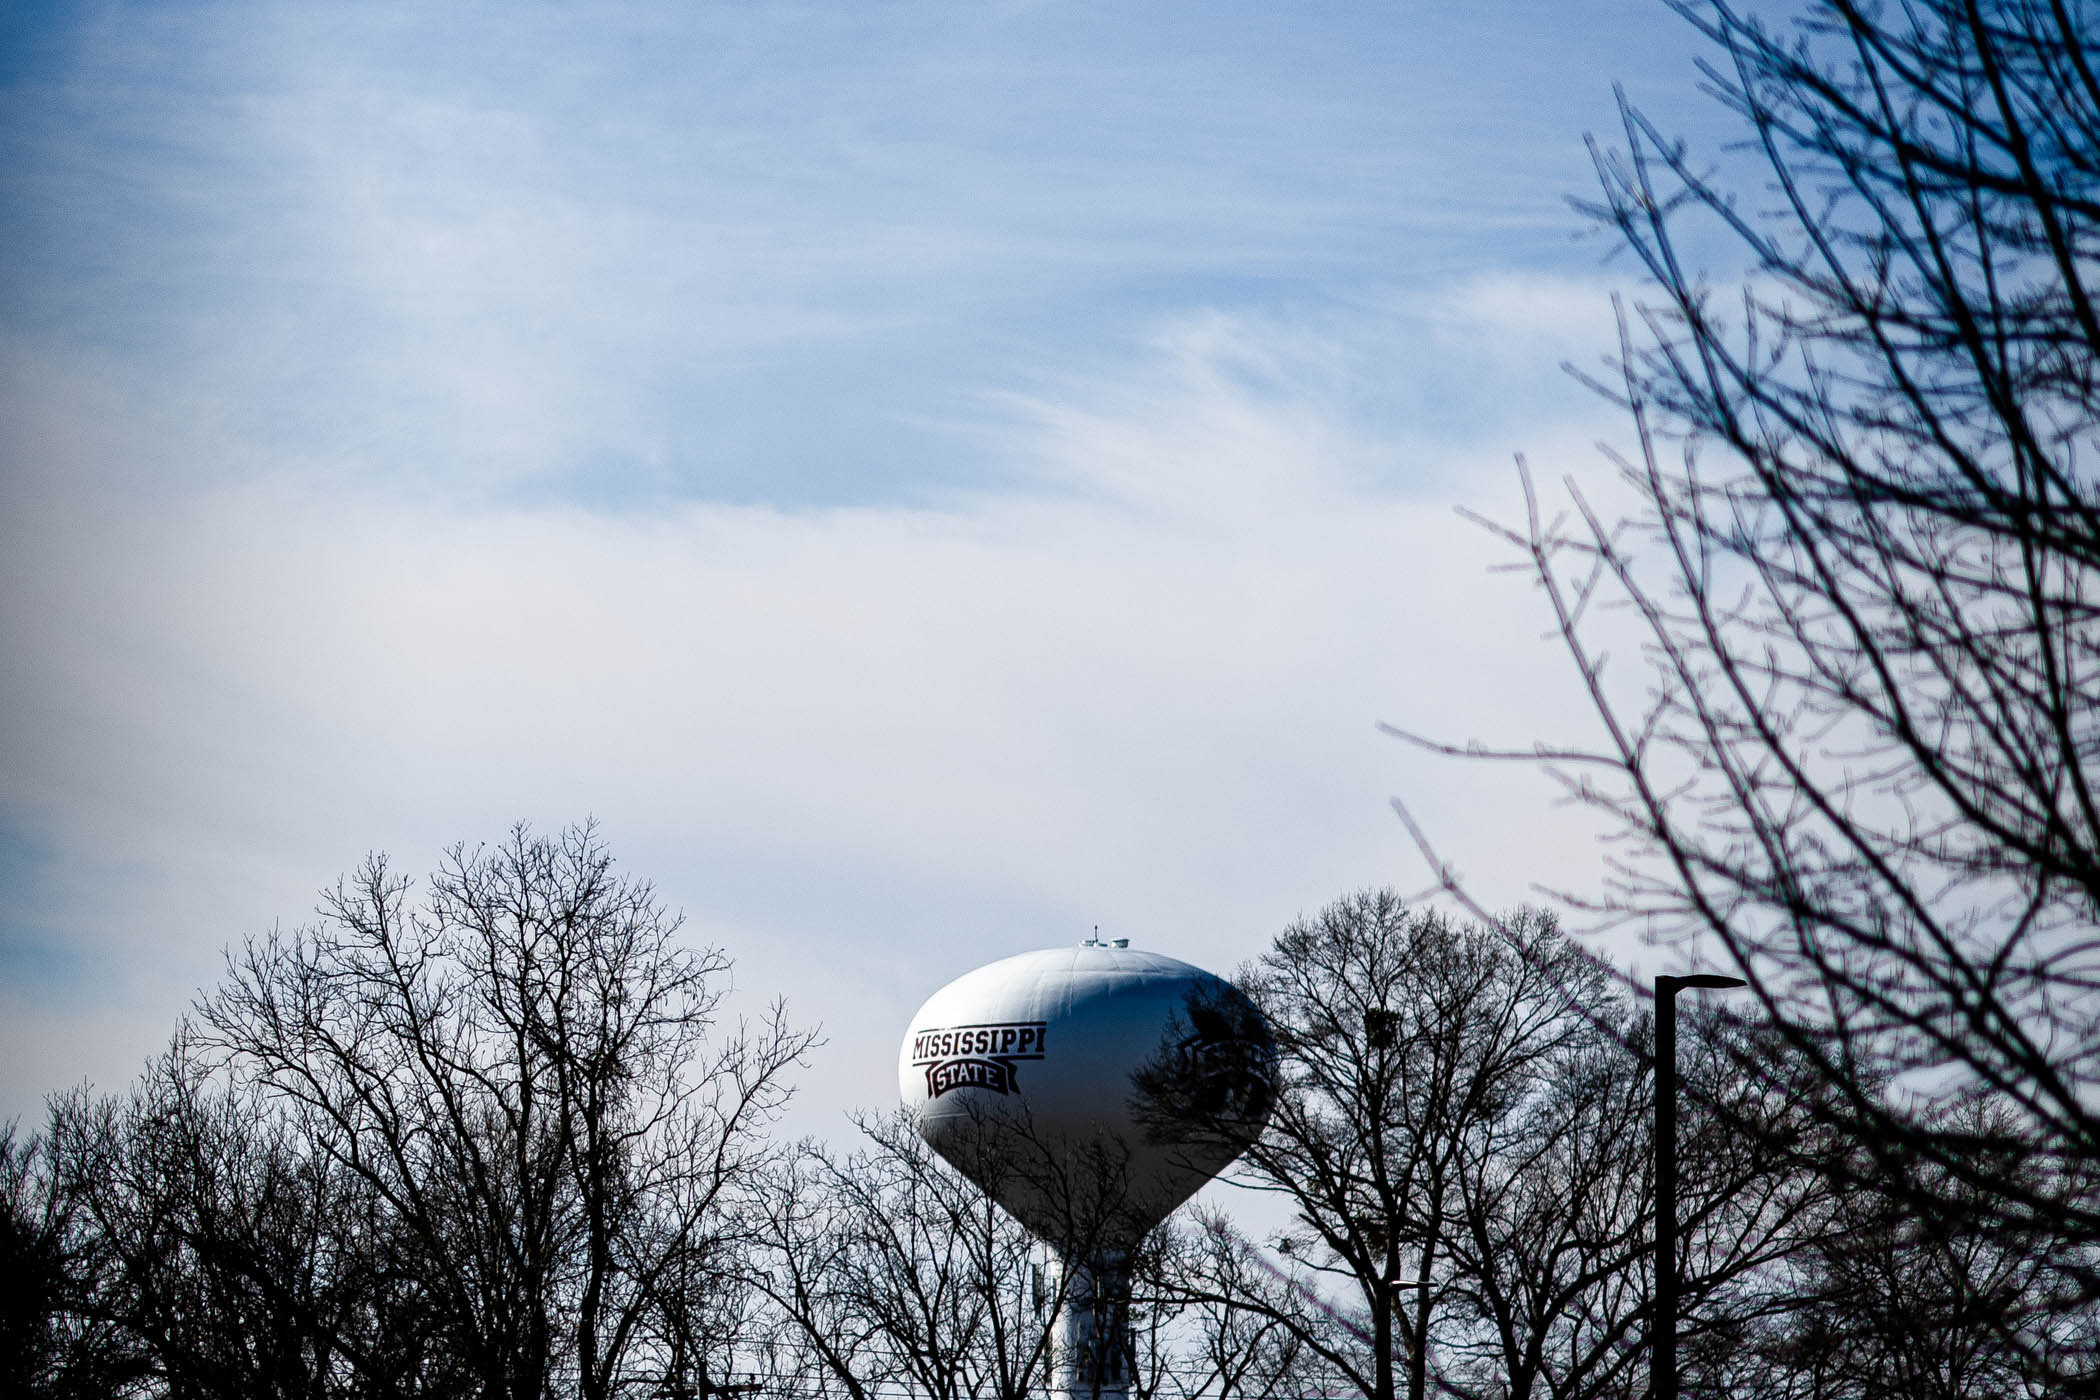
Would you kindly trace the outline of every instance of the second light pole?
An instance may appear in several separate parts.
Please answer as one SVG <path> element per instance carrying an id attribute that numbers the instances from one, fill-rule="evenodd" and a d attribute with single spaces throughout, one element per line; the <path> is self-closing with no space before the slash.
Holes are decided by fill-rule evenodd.
<path id="1" fill-rule="evenodd" d="M 1677 1143 L 1676 993 L 1682 988 L 1725 989 L 1748 985 L 1743 979 L 1716 975 L 1662 976 L 1655 977 L 1655 1176 L 1657 1193 L 1654 1267 L 1656 1294 L 1651 1330 L 1651 1400 L 1678 1400 L 1676 1337 L 1678 1310 L 1678 1280 L 1676 1263 Z"/>

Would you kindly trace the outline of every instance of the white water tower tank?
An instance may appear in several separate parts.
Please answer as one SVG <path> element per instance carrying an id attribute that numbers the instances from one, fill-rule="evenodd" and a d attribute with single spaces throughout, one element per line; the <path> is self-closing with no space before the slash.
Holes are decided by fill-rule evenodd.
<path id="1" fill-rule="evenodd" d="M 900 1094 L 923 1138 L 1061 1255 L 1069 1288 L 1061 1327 L 1059 1391 L 1089 1399 L 1126 1393 L 1123 1258 L 1145 1233 L 1231 1162 L 1259 1134 L 1274 1096 L 1275 1050 L 1265 1021 L 1241 992 L 1224 979 L 1173 958 L 1089 939 L 1085 944 L 1024 953 L 978 968 L 935 992 L 912 1019 L 899 1055 Z"/>

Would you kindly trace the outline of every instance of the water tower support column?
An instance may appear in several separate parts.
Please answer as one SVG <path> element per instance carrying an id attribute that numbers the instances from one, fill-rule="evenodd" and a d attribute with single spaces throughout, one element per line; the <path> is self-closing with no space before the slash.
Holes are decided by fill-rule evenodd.
<path id="1" fill-rule="evenodd" d="M 1084 1263 L 1061 1262 L 1065 1285 L 1064 1304 L 1058 1320 L 1055 1342 L 1052 1400 L 1127 1400 L 1129 1389 L 1128 1278 L 1126 1261 L 1119 1254 L 1103 1253 Z"/>

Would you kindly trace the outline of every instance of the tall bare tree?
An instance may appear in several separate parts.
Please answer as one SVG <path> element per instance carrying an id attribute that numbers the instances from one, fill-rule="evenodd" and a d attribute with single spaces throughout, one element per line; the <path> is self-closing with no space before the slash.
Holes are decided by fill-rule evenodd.
<path id="1" fill-rule="evenodd" d="M 1236 1268 L 1237 1298 L 1219 1282 L 1213 1296 L 1291 1327 L 1301 1344 L 1368 1400 L 1423 1399 L 1432 1377 L 1431 1353 L 1449 1331 L 1461 1257 L 1468 1173 L 1494 1158 L 1557 1061 L 1591 1035 L 1578 998 L 1602 990 L 1602 974 L 1560 941 L 1549 925 L 1525 917 L 1512 947 L 1482 929 L 1462 927 L 1430 911 L 1411 909 L 1391 890 L 1350 895 L 1286 929 L 1241 981 L 1270 1024 L 1280 1056 L 1279 1083 L 1267 1129 L 1242 1160 L 1235 1180 L 1288 1201 L 1296 1224 L 1285 1240 L 1292 1268 L 1264 1279 Z"/>
<path id="2" fill-rule="evenodd" d="M 1602 725 L 1602 744 L 1512 753 L 1547 765 L 1622 838 L 1598 922 L 1633 924 L 1733 964 L 1755 987 L 1759 1011 L 1830 1086 L 1833 1118 L 1860 1151 L 1826 1158 L 1950 1239 L 1992 1211 L 2010 1241 L 2067 1230 L 2046 1260 L 2043 1292 L 2083 1319 L 2088 1345 L 2067 1350 L 2035 1335 L 2065 1389 L 2100 1384 L 2100 777 L 2100 483 L 2094 471 L 2099 316 L 2090 285 L 2100 244 L 2100 81 L 2093 8 L 2054 0 L 1812 0 L 1775 26 L 1720 0 L 1672 6 L 1711 44 L 1707 88 L 1739 121 L 1752 171 L 1726 179 L 1627 106 L 1624 149 L 1598 155 L 1604 195 L 1592 207 L 1647 272 L 1649 293 L 1625 320 L 1614 394 L 1629 410 L 1639 450 L 1619 462 L 1638 504 L 1625 520 L 1606 519 L 1578 494 L 1567 517 L 1540 506 L 1508 536 L 1529 554 Z M 1637 626 L 1649 673 L 1637 692 L 1604 673 L 1613 604 Z M 1727 257 L 1742 270 L 1717 284 L 1700 271 Z"/>
<path id="3" fill-rule="evenodd" d="M 1431 1395 L 1606 1397 L 1638 1386 L 1653 1303 L 1652 1057 L 1647 1023 L 1603 968 L 1572 947 L 1549 915 L 1526 910 L 1489 928 L 1409 907 L 1389 890 L 1350 895 L 1286 930 L 1243 980 L 1273 1029 L 1282 1058 L 1275 1114 L 1234 1179 L 1287 1201 L 1294 1217 L 1273 1258 L 1244 1246 L 1210 1249 L 1182 1281 L 1189 1300 L 1274 1324 L 1337 1383 L 1374 1400 Z M 1796 1096 L 1742 1076 L 1719 1042 L 1729 1030 L 1694 1016 L 1684 1079 L 1697 1092 L 1680 1145 L 1683 1274 L 1692 1338 L 1750 1324 L 1774 1306 L 1773 1274 L 1822 1220 L 1817 1178 L 1800 1170 L 1786 1137 L 1804 1121 Z"/>
<path id="4" fill-rule="evenodd" d="M 373 1222 L 393 1276 L 410 1281 L 439 1334 L 483 1395 L 528 1400 L 565 1390 L 599 1400 L 646 1374 L 669 1371 L 694 1279 L 721 1274 L 721 1242 L 737 1228 L 727 1204 L 769 1151 L 764 1130 L 788 1091 L 784 1075 L 811 1041 L 774 1014 L 761 1027 L 724 1032 L 718 1023 L 726 958 L 685 946 L 649 884 L 617 876 L 596 830 L 587 826 L 540 838 L 519 826 L 495 849 L 453 848 L 416 907 L 409 880 L 374 856 L 324 898 L 320 923 L 297 934 L 252 940 L 230 957 L 227 979 L 201 1005 L 198 1044 L 216 1055 L 236 1087 L 268 1104 L 305 1155 L 371 1195 Z"/>

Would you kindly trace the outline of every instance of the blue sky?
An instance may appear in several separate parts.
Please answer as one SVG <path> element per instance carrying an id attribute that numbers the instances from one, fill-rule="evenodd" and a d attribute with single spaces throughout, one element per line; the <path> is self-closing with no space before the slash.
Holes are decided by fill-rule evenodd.
<path id="1" fill-rule="evenodd" d="M 1454 508 L 1510 509 L 1518 450 L 1550 477 L 1599 470 L 1593 442 L 1624 430 L 1557 367 L 1603 353 L 1622 268 L 1565 204 L 1590 188 L 1584 134 L 1612 135 L 1615 81 L 1679 131 L 1710 140 L 1683 27 L 1658 3 L 1076 5 L 1046 2 L 528 6 L 93 4 L 17 11 L 1 30 L 0 650 L 0 1115 L 83 1078 L 113 1088 L 164 1038 L 228 940 L 309 918 L 315 891 L 372 848 L 426 869 L 442 845 L 596 815 L 620 856 L 739 961 L 739 993 L 827 1026 L 804 1100 L 809 1122 L 886 1097 L 893 1036 L 924 994 L 980 960 L 1102 931 L 1223 969 L 1256 952 L 1282 921 L 1356 885 L 1427 878 L 1384 803 L 1403 793 L 1491 900 L 1595 877 L 1590 834 L 1520 775 L 1424 762 L 1375 733 L 1376 720 L 1519 741 L 1580 722 L 1537 602 Z"/>

